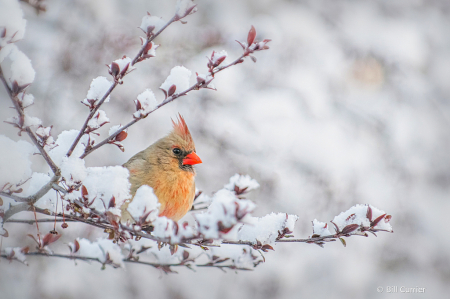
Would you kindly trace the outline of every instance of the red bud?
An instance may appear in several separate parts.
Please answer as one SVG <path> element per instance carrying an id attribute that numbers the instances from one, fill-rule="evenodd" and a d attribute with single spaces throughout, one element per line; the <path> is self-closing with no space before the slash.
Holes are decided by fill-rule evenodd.
<path id="1" fill-rule="evenodd" d="M 128 134 L 126 133 L 128 132 L 122 131 L 115 137 L 115 140 L 120 142 L 121 141 L 125 140 L 126 139 Z"/>
<path id="2" fill-rule="evenodd" d="M 256 35 L 256 30 L 253 25 L 252 25 L 250 30 L 248 34 L 247 41 L 248 46 L 250 46 L 254 42 Z"/>
<path id="3" fill-rule="evenodd" d="M 82 184 L 81 191 L 83 199 L 86 199 L 84 200 L 88 199 L 88 193 L 87 188 L 83 185 Z"/>
<path id="4" fill-rule="evenodd" d="M 168 92 L 168 96 L 171 96 L 175 93 L 176 89 L 176 85 L 172 85 L 169 89 Z"/>
<path id="5" fill-rule="evenodd" d="M 115 62 L 112 62 L 110 68 L 110 74 L 114 77 L 115 77 L 119 74 L 120 70 L 120 69 L 119 65 Z"/>
<path id="6" fill-rule="evenodd" d="M 367 210 L 366 217 L 370 220 L 368 221 L 372 221 L 372 210 L 370 206 L 369 205 Z"/>
<path id="7" fill-rule="evenodd" d="M 343 228 L 342 233 L 343 234 L 348 234 L 352 232 L 358 228 L 360 226 L 357 224 L 350 224 Z"/>
<path id="8" fill-rule="evenodd" d="M 136 109 L 137 111 L 142 109 L 142 108 L 141 104 L 139 100 L 135 100 Z"/>

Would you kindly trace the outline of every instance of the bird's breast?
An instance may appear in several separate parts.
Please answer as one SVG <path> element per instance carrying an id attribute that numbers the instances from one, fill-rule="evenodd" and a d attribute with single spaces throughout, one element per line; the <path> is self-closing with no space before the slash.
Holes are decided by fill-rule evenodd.
<path id="1" fill-rule="evenodd" d="M 195 189 L 194 174 L 186 171 L 181 171 L 172 173 L 165 178 L 160 178 L 155 181 L 153 186 L 155 194 L 158 198 L 161 205 L 160 208 L 160 212 L 159 216 L 165 216 L 175 221 L 177 221 L 183 217 L 191 208 L 195 194 Z"/>

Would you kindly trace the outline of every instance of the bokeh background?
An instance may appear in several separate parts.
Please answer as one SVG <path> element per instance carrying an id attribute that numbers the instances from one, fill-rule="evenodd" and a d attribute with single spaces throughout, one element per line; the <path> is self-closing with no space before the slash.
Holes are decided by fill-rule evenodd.
<path id="1" fill-rule="evenodd" d="M 302 238 L 311 235 L 311 220 L 327 221 L 356 203 L 369 203 L 391 214 L 394 234 L 380 233 L 378 237 L 353 237 L 347 240 L 347 249 L 337 243 L 328 243 L 324 249 L 308 244 L 277 244 L 274 252 L 266 253 L 266 261 L 251 272 L 224 273 L 216 269 L 177 269 L 180 274 L 164 275 L 158 270 L 140 265 L 127 265 L 126 269 L 100 269 L 100 265 L 46 258 L 29 258 L 30 266 L 0 260 L 0 297 L 5 298 L 298 298 L 446 298 L 450 290 L 449 210 L 450 205 L 450 4 L 447 0 L 351 1 L 237 0 L 217 1 L 197 0 L 198 12 L 187 18 L 188 24 L 173 24 L 157 40 L 157 57 L 141 63 L 112 94 L 111 101 L 103 107 L 112 123 L 101 132 L 105 135 L 110 126 L 129 122 L 135 109 L 133 101 L 145 88 L 152 88 L 162 101 L 163 95 L 158 89 L 174 65 L 183 65 L 195 72 L 206 72 L 206 57 L 213 51 L 226 50 L 232 59 L 240 55 L 241 49 L 234 39 L 244 41 L 251 24 L 257 28 L 258 39 L 271 38 L 270 50 L 256 53 L 257 64 L 249 60 L 218 75 L 214 83 L 218 91 L 205 90 L 194 92 L 164 107 L 130 129 L 123 153 L 113 146 L 106 146 L 86 158 L 87 166 L 119 165 L 172 129 L 170 120 L 179 112 L 185 117 L 196 143 L 197 151 L 204 163 L 198 166 L 197 187 L 208 194 L 220 189 L 234 173 L 250 174 L 262 187 L 249 196 L 257 203 L 256 217 L 274 211 L 299 215 L 295 235 Z M 29 113 L 41 118 L 46 126 L 53 125 L 53 137 L 64 130 L 80 128 L 87 114 L 87 108 L 79 102 L 85 98 L 91 80 L 99 75 L 108 76 L 106 64 L 125 55 L 133 57 L 139 48 L 140 21 L 147 11 L 168 20 L 173 14 L 176 1 L 67 0 L 59 1 L 49 0 L 46 13 L 37 14 L 30 6 L 22 4 L 27 22 L 26 37 L 17 44 L 31 59 L 37 75 L 29 91 L 37 98 Z M 3 246 L 34 246 L 26 234 L 35 231 L 35 227 L 22 224 L 5 224 L 12 237 L 3 238 Z M 71 224 L 59 243 L 68 242 L 81 235 L 93 239 L 103 235 L 102 230 Z M 425 287 L 425 294 L 377 293 L 378 286 Z M 0 116 L 3 121 L 14 114 L 5 91 L 0 88 Z M 1 121 L 0 132 L 15 140 L 19 139 L 15 129 Z M 40 157 L 34 157 L 34 169 L 42 171 L 44 166 Z M 33 215 L 22 214 L 16 217 L 24 219 Z M 69 251 L 61 244 L 60 253 Z M 41 230 L 52 229 L 43 224 Z"/>

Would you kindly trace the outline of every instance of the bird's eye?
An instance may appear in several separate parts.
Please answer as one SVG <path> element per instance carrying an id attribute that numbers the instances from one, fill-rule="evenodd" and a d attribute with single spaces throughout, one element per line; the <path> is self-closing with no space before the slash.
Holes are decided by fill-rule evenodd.
<path id="1" fill-rule="evenodd" d="M 181 150 L 179 148 L 175 148 L 174 147 L 173 152 L 175 155 L 180 155 L 181 154 Z"/>

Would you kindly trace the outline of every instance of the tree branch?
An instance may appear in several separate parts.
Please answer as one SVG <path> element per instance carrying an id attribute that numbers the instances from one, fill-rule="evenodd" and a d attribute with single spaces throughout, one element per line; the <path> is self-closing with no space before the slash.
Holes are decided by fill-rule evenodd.
<path id="1" fill-rule="evenodd" d="M 45 150 L 41 145 L 38 140 L 34 133 L 31 131 L 30 127 L 26 127 L 25 130 L 29 136 L 32 142 L 38 149 L 40 153 L 46 161 L 49 166 L 52 170 L 55 175 L 58 176 L 60 175 L 60 170 Z M 25 117 L 23 108 L 17 98 L 17 94 L 15 94 L 8 84 L 2 70 L 0 65 L 0 78 L 4 85 L 12 102 L 13 102 L 15 108 L 19 115 L 20 119 L 24 119 Z"/>
<path id="2" fill-rule="evenodd" d="M 47 218 L 49 219 L 40 219 L 36 220 L 30 219 L 31 220 L 21 219 L 10 219 L 6 222 L 11 223 L 19 223 L 33 225 L 37 222 L 40 223 L 45 223 L 64 222 L 79 222 L 79 220 L 73 219 L 54 219 Z"/>
<path id="3" fill-rule="evenodd" d="M 87 127 L 89 122 L 98 110 L 114 89 L 119 83 L 119 81 L 115 80 L 111 86 L 98 103 L 90 112 L 76 138 L 69 149 L 66 155 L 70 157 L 81 138 L 86 132 Z M 138 53 L 132 61 L 131 66 L 134 66 L 139 60 L 148 44 L 150 43 L 161 33 L 171 24 L 175 21 L 175 16 L 165 24 L 157 33 L 147 37 L 147 39 L 140 49 Z M 122 78 L 127 74 L 125 73 Z M 83 156 L 84 157 L 84 153 Z"/>
<path id="4" fill-rule="evenodd" d="M 29 210 L 33 205 L 35 203 L 43 196 L 52 189 L 52 185 L 58 181 L 61 177 L 54 175 L 52 179 L 39 190 L 34 194 L 28 197 L 24 198 L 16 196 L 11 196 L 13 195 L 3 192 L 2 194 L 16 200 L 16 197 L 20 202 L 24 203 L 16 205 L 10 207 L 5 213 L 3 220 L 5 223 L 12 216 L 20 212 Z"/>
<path id="5" fill-rule="evenodd" d="M 97 258 L 81 256 L 72 255 L 56 254 L 51 254 L 38 251 L 34 252 L 22 253 L 27 256 L 38 256 L 51 257 L 62 258 L 72 260 L 92 261 L 97 262 L 103 265 L 108 264 L 108 261 L 104 262 L 101 261 Z M 157 269 L 160 269 L 167 273 L 172 272 L 169 267 L 186 267 L 192 269 L 189 264 L 184 262 L 169 264 L 164 264 L 148 262 L 130 259 L 124 259 L 121 261 L 128 263 L 135 264 L 139 264 L 151 266 Z M 245 268 L 237 267 L 233 265 L 216 265 L 212 263 L 196 265 L 194 266 L 198 267 L 206 267 L 224 269 L 228 268 L 229 269 L 235 270 L 252 271 L 253 269 L 249 268 Z M 5 254 L 1 254 L 0 257 L 11 260 L 11 257 Z"/>
<path id="6" fill-rule="evenodd" d="M 151 36 L 147 38 L 146 43 L 142 46 L 140 50 L 136 56 L 132 61 L 131 67 L 132 66 L 133 66 L 137 63 L 139 59 L 142 55 L 147 45 L 151 42 L 158 36 L 170 25 L 174 22 L 177 21 L 176 18 L 176 16 L 174 16 L 156 33 L 151 35 Z"/>
<path id="7" fill-rule="evenodd" d="M 174 94 L 166 99 L 158 105 L 144 117 L 134 119 L 119 129 L 114 133 L 100 142 L 94 146 L 90 148 L 86 148 L 84 153 L 79 157 L 82 159 L 97 149 L 108 143 L 112 142 L 118 134 L 125 130 L 136 123 L 145 118 L 152 113 L 160 108 L 173 101 L 180 97 L 187 95 L 190 91 L 205 88 L 213 81 L 214 77 L 208 81 L 203 83 L 197 83 L 193 85 L 184 91 L 177 94 Z M 231 63 L 215 70 L 214 74 L 218 73 L 231 66 L 241 63 L 243 58 L 249 54 L 244 54 L 237 59 Z"/>
<path id="8" fill-rule="evenodd" d="M 69 149 L 66 155 L 66 156 L 70 157 L 82 136 L 84 135 L 89 122 L 95 114 L 106 99 L 118 84 L 119 84 L 118 81 L 114 81 L 113 83 L 105 94 L 95 107 L 91 110 L 83 125 L 76 138 Z"/>
<path id="9" fill-rule="evenodd" d="M 5 213 L 3 218 L 3 222 L 7 222 L 8 219 L 13 215 L 23 211 L 27 211 L 29 209 L 30 205 L 27 203 L 21 203 L 10 207 Z"/>
<path id="10" fill-rule="evenodd" d="M 9 193 L 2 191 L 0 191 L 0 195 L 3 196 L 9 197 L 10 198 L 16 201 L 17 202 L 26 202 L 28 201 L 27 198 L 22 197 L 12 194 L 14 193 Z"/>
<path id="11" fill-rule="evenodd" d="M 332 242 L 339 239 L 345 247 L 346 245 L 345 241 L 341 238 L 353 236 L 353 234 L 346 234 L 341 232 L 335 233 L 337 234 L 318 237 L 311 237 L 303 239 L 281 238 L 274 241 L 277 243 L 302 243 L 315 244 L 321 247 L 327 242 Z M 69 214 L 64 215 L 51 213 L 47 210 L 44 210 L 36 207 L 35 209 L 37 213 L 59 217 L 65 217 L 68 221 L 85 223 L 99 228 L 111 230 L 115 230 L 118 228 L 107 222 L 107 218 L 101 221 L 78 216 Z M 168 240 L 158 238 L 148 233 L 140 231 L 137 231 L 132 228 L 122 224 L 119 224 L 120 230 L 125 231 L 136 237 L 139 237 L 159 242 L 168 242 Z M 244 241 L 240 240 L 235 241 L 231 240 L 222 240 L 220 244 L 233 245 L 246 245 L 250 246 L 254 249 L 260 249 L 264 250 L 268 248 L 272 249 L 270 245 L 266 244 L 262 244 L 259 242 Z M 187 244 L 204 247 L 213 246 L 210 240 L 205 240 L 198 236 L 191 239 L 186 239 L 181 242 L 182 245 Z M 6 218 L 9 209 L 5 214 L 5 215 L 5 222 L 18 223 L 25 223 L 32 224 L 36 222 L 35 220 L 15 220 Z M 384 231 L 382 230 L 375 230 L 369 227 L 363 230 L 374 234 L 379 231 Z M 54 222 L 54 219 L 41 219 L 37 222 Z M 23 209 L 17 212 L 29 210 L 28 205 Z M 98 213 L 99 218 L 104 216 L 100 213 Z"/>

